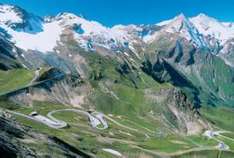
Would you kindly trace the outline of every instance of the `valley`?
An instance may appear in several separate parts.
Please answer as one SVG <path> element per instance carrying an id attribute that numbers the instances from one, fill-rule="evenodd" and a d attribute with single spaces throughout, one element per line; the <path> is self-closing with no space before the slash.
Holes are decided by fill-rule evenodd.
<path id="1" fill-rule="evenodd" d="M 234 28 L 232 22 L 222 22 L 204 14 L 200 14 L 194 17 L 187 17 L 181 14 L 169 20 L 154 24 L 134 25 L 119 25 L 108 27 L 102 24 L 71 13 L 63 12 L 54 16 L 42 17 L 33 14 L 17 6 L 0 4 L 0 149 L 0 153 L 7 158 L 23 157 L 94 158 L 110 158 L 114 157 L 131 158 L 234 158 L 234 123 L 233 116 L 234 95 L 233 91 L 234 85 L 233 50 Z"/>
<path id="2" fill-rule="evenodd" d="M 152 124 L 148 125 L 135 123 L 129 118 L 125 116 L 118 116 L 110 114 L 104 115 L 104 117 L 110 127 L 105 129 L 92 127 L 92 124 L 86 115 L 80 111 L 76 114 L 76 109 L 66 109 L 66 106 L 62 105 L 44 104 L 39 104 L 31 108 L 20 108 L 14 111 L 27 115 L 34 110 L 37 110 L 40 114 L 47 115 L 53 112 L 53 117 L 57 120 L 66 122 L 67 126 L 60 129 L 49 127 L 38 122 L 15 114 L 9 111 L 9 113 L 25 126 L 30 126 L 35 130 L 36 130 L 57 136 L 67 142 L 74 146 L 77 146 L 85 151 L 87 150 L 93 152 L 94 148 L 91 142 L 96 142 L 97 149 L 95 149 L 95 154 L 99 157 L 107 157 L 111 156 L 106 152 L 101 150 L 108 148 L 118 152 L 128 157 L 133 156 L 138 153 L 140 155 L 145 153 L 150 155 L 153 157 L 182 157 L 189 154 L 194 155 L 200 151 L 209 153 L 215 150 L 218 155 L 219 151 L 224 155 L 232 155 L 234 147 L 234 141 L 233 137 L 225 136 L 225 133 L 233 135 L 234 133 L 229 131 L 217 135 L 217 139 L 214 137 L 208 138 L 204 135 L 202 133 L 196 136 L 187 136 L 170 133 L 167 136 L 160 132 L 161 128 Z M 228 148 L 218 148 L 219 142 L 225 142 L 228 146 Z M 85 147 L 83 143 L 86 143 Z"/>

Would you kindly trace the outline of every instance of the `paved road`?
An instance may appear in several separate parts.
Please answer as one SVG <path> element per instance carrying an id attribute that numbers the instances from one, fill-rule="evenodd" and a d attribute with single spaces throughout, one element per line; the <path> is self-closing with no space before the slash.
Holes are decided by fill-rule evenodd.
<path id="1" fill-rule="evenodd" d="M 221 139 L 220 141 L 217 137 L 216 139 L 217 136 L 225 138 L 231 140 L 232 140 L 234 139 L 221 135 L 221 133 L 227 133 L 224 131 L 216 131 L 208 130 L 206 131 L 205 131 L 203 135 L 209 138 L 209 139 L 213 139 L 218 142 L 217 148 L 221 150 L 229 150 L 230 148 L 229 146 L 225 144 Z"/>
<path id="2" fill-rule="evenodd" d="M 89 118 L 91 126 L 96 128 L 99 129 L 104 129 L 108 128 L 108 125 L 105 119 L 103 118 L 106 118 L 110 120 L 120 126 L 122 126 L 131 130 L 136 130 L 120 124 L 114 120 L 105 115 L 101 113 L 96 112 L 92 115 L 89 113 L 88 112 L 76 109 L 63 109 L 59 110 L 55 110 L 48 113 L 46 117 L 39 115 L 34 116 L 34 117 L 23 114 L 18 112 L 10 111 L 8 109 L 7 113 L 8 112 L 15 115 L 21 116 L 34 121 L 45 124 L 50 127 L 53 128 L 57 128 L 55 129 L 66 127 L 67 125 L 67 123 L 63 121 L 59 120 L 54 117 L 53 116 L 54 113 L 68 111 L 78 113 L 85 115 Z M 132 144 L 129 142 L 124 142 L 126 143 L 130 143 L 132 147 L 136 148 L 141 150 L 158 156 L 162 156 L 167 157 L 176 156 L 192 152 L 196 151 L 196 152 L 209 150 L 207 151 L 217 150 L 217 147 L 215 146 L 206 146 L 177 151 L 172 153 L 167 153 L 156 151 L 148 150 L 140 147 L 135 144 L 135 142 L 132 143 Z M 211 132 L 205 132 L 205 134 L 207 137 L 214 138 L 214 135 L 218 136 L 216 135 L 223 136 L 219 134 L 223 132 L 217 131 L 213 131 L 213 133 Z M 103 127 L 98 127 L 101 123 Z M 224 137 L 228 138 L 230 137 L 222 136 Z M 119 140 L 118 138 L 118 141 L 122 141 L 124 140 Z"/>
<path id="3" fill-rule="evenodd" d="M 95 112 L 94 114 L 93 112 L 94 117 L 98 119 L 101 123 L 103 127 L 95 127 L 101 130 L 109 128 L 108 127 L 107 121 L 104 119 L 104 114 Z"/>
<path id="4" fill-rule="evenodd" d="M 63 128 L 67 126 L 67 123 L 63 121 L 59 120 L 56 120 L 58 119 L 52 117 L 48 118 L 44 116 L 40 115 L 35 115 L 37 116 L 32 116 L 32 117 L 40 122 L 41 122 L 48 126 L 52 128 L 58 129 Z"/>
<path id="5" fill-rule="evenodd" d="M 52 111 L 47 114 L 47 115 L 50 119 L 51 117 L 54 118 L 52 115 L 55 113 L 60 112 L 68 111 L 78 113 L 85 115 L 89 118 L 90 123 L 93 128 L 97 128 L 98 129 L 103 130 L 108 128 L 108 125 L 104 118 L 104 115 L 101 113 L 99 113 L 95 112 L 95 116 L 94 116 L 87 112 L 82 110 L 74 109 L 63 109 L 59 110 L 56 110 Z M 99 127 L 97 126 L 101 125 L 104 127 Z"/>
<path id="6" fill-rule="evenodd" d="M 219 136 L 229 140 L 234 142 L 234 139 L 223 135 L 219 135 Z"/>
<path id="7" fill-rule="evenodd" d="M 23 117 L 34 121 L 39 122 L 48 126 L 52 128 L 59 129 L 59 128 L 63 128 L 67 126 L 67 123 L 61 120 L 56 119 L 53 115 L 54 113 L 68 111 L 82 114 L 88 117 L 91 125 L 93 128 L 97 128 L 98 129 L 103 130 L 108 128 L 108 125 L 105 119 L 104 120 L 104 115 L 101 113 L 95 112 L 95 114 L 94 116 L 89 113 L 88 112 L 76 109 L 63 109 L 59 110 L 56 110 L 52 111 L 47 114 L 47 117 L 40 115 L 31 116 L 20 113 L 19 112 L 11 111 L 8 110 L 9 113 Z M 102 125 L 102 127 L 98 126 L 101 125 Z"/>
<path id="8" fill-rule="evenodd" d="M 31 116 L 23 114 L 18 112 L 10 111 L 8 110 L 7 112 L 12 114 L 26 118 L 36 122 L 44 124 L 52 128 L 59 129 L 59 128 L 63 128 L 67 126 L 67 123 L 62 121 L 58 121 L 58 120 L 51 118 L 53 119 L 49 118 L 51 119 L 45 117 L 41 115 Z"/>
<path id="9" fill-rule="evenodd" d="M 136 132 L 141 132 L 137 129 L 135 129 L 124 125 L 116 121 L 110 117 L 106 115 L 104 115 L 104 117 L 117 125 L 123 128 Z"/>
<path id="10" fill-rule="evenodd" d="M 35 70 L 34 74 L 34 78 L 31 80 L 30 84 L 32 84 L 36 81 L 40 74 L 40 70 Z"/>

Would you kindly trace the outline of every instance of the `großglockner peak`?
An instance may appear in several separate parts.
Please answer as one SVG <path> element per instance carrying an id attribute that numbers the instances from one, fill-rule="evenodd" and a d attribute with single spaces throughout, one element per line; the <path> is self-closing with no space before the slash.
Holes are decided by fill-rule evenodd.
<path id="1" fill-rule="evenodd" d="M 192 42 L 195 46 L 199 47 L 203 47 L 207 46 L 206 40 L 204 39 L 203 35 L 202 35 L 188 18 L 183 15 L 185 14 L 181 14 L 170 20 L 164 21 L 160 23 L 159 23 L 156 25 L 162 26 L 161 32 L 166 32 L 174 34 L 179 34 L 177 35 L 184 38 L 187 40 Z M 147 42 L 152 42 L 155 37 L 153 37 L 158 35 L 158 32 L 154 33 L 156 34 L 148 38 Z"/>

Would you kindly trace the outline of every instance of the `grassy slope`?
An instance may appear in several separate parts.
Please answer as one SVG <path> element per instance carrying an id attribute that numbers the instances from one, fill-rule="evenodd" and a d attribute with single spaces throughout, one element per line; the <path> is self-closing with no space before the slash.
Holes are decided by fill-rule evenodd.
<path id="1" fill-rule="evenodd" d="M 206 107 L 204 106 L 201 111 L 202 115 L 216 126 L 219 128 L 230 131 L 234 131 L 234 125 L 233 114 L 234 110 L 230 108 L 220 107 Z"/>
<path id="2" fill-rule="evenodd" d="M 90 97 L 97 110 L 112 115 L 111 118 L 124 125 L 137 130 L 138 131 L 133 131 L 118 125 L 110 121 L 108 121 L 110 128 L 106 130 L 101 131 L 91 128 L 88 123 L 88 119 L 84 116 L 69 112 L 56 113 L 54 117 L 69 122 L 70 127 L 59 130 L 52 129 L 44 125 L 20 117 L 16 117 L 17 120 L 25 125 L 30 126 L 37 131 L 44 132 L 50 135 L 54 135 L 58 137 L 72 145 L 85 151 L 91 152 L 99 157 L 108 157 L 112 156 L 100 150 L 103 148 L 112 148 L 121 152 L 129 157 L 136 157 L 143 154 L 151 154 L 136 148 L 136 146 L 153 151 L 157 151 L 170 153 L 195 147 L 199 144 L 204 145 L 217 145 L 212 140 L 208 140 L 201 136 L 183 137 L 175 134 L 171 134 L 169 130 L 161 124 L 161 122 L 151 117 L 148 113 L 152 110 L 156 112 L 164 107 L 161 105 L 156 105 L 144 98 L 144 93 L 145 89 L 149 89 L 157 93 L 161 89 L 171 88 L 171 85 L 167 84 L 160 84 L 151 79 L 150 77 L 143 74 L 138 78 L 133 74 L 120 75 L 116 70 L 117 63 L 111 60 L 98 57 L 94 54 L 85 56 L 91 61 L 90 65 L 93 71 L 90 74 L 90 82 L 94 88 L 94 90 Z M 12 108 L 20 112 L 27 114 L 33 111 L 37 111 L 41 114 L 46 115 L 50 110 L 70 108 L 65 106 L 51 103 L 41 102 L 35 102 L 33 107 L 28 107 Z M 10 82 L 8 78 L 12 78 L 11 84 L 6 90 L 19 87 L 28 83 L 32 77 L 32 73 L 21 70 L 19 71 L 13 72 L 7 77 L 3 77 L 2 82 Z M 216 122 L 217 126 L 229 130 L 233 130 L 230 119 L 231 115 L 231 111 L 227 112 L 229 116 L 216 117 L 213 115 L 219 112 L 219 110 L 215 111 L 209 110 L 202 112 L 206 118 Z M 102 88 L 105 87 L 112 92 L 120 99 L 118 99 Z M 213 158 L 213 153 L 205 152 L 204 154 L 208 157 Z M 160 130 L 168 134 L 161 136 L 156 133 Z M 135 80 L 138 85 L 137 90 L 134 86 L 131 80 Z M 16 76 L 22 76 L 22 73 L 26 73 L 23 78 L 13 78 Z M 5 104 L 10 104 L 6 102 L 0 102 L 1 107 Z M 183 143 L 173 143 L 172 140 L 174 140 Z M 195 156 L 199 156 L 201 153 L 194 153 Z M 149 135 L 150 139 L 146 138 L 145 134 Z M 224 110 L 223 115 L 227 113 Z M 110 82 L 113 84 L 106 84 Z"/>
<path id="3" fill-rule="evenodd" d="M 144 132 L 135 132 L 119 126 L 115 124 L 110 121 L 108 121 L 110 128 L 106 130 L 102 131 L 91 128 L 86 117 L 75 113 L 69 112 L 61 112 L 54 115 L 57 118 L 69 122 L 69 127 L 64 129 L 58 130 L 52 129 L 44 125 L 36 123 L 20 117 L 16 117 L 17 120 L 24 124 L 33 128 L 33 130 L 44 132 L 50 135 L 54 135 L 62 139 L 72 145 L 85 151 L 90 152 L 100 157 L 105 156 L 111 156 L 100 150 L 103 148 L 111 148 L 131 157 L 137 152 L 139 157 L 142 153 L 149 154 L 151 153 L 144 152 L 136 148 L 135 145 L 148 150 L 164 152 L 171 153 L 182 150 L 186 150 L 195 147 L 199 147 L 195 144 L 199 144 L 203 146 L 213 146 L 218 144 L 215 141 L 206 139 L 205 137 L 199 136 L 182 137 L 182 136 L 170 134 L 162 137 L 157 135 L 153 135 L 142 128 L 143 127 L 151 128 L 149 127 L 160 128 L 158 124 L 146 117 L 147 122 L 140 120 L 135 121 L 138 125 L 128 121 L 133 119 L 132 116 L 115 115 L 111 116 L 111 118 L 127 126 Z M 44 102 L 45 103 L 34 103 L 34 107 L 22 107 L 16 110 L 26 114 L 36 110 L 41 114 L 46 115 L 50 111 L 56 109 L 60 109 L 67 108 L 62 105 L 58 105 Z M 186 154 L 180 157 L 199 156 L 204 154 L 208 158 L 213 158 L 214 152 L 206 151 L 200 152 L 193 152 L 189 154 Z M 231 148 L 233 151 L 234 147 L 233 142 L 224 140 Z M 150 139 L 146 139 L 144 133 L 150 134 Z M 225 155 L 233 155 L 230 153 L 222 153 Z M 183 142 L 181 144 L 173 141 Z M 130 134 L 130 136 L 125 134 L 124 133 Z M 119 116 L 123 116 L 120 119 Z"/>
<path id="4" fill-rule="evenodd" d="M 33 72 L 25 69 L 13 69 L 15 70 L 1 71 L 0 69 L 0 94 L 3 93 L 11 91 L 25 86 L 28 84 L 29 84 L 33 77 Z"/>
<path id="5" fill-rule="evenodd" d="M 200 76 L 203 80 L 203 82 L 194 82 L 196 86 L 198 83 L 203 90 L 204 88 L 204 92 L 213 93 L 211 94 L 215 95 L 218 99 L 225 100 L 225 105 L 233 106 L 233 97 L 234 93 L 233 89 L 234 87 L 233 80 L 234 72 L 231 67 L 227 66 L 222 59 L 215 57 L 212 56 L 210 59 L 206 59 L 202 65 L 201 69 L 200 70 Z M 206 102 L 218 102 L 211 98 Z M 203 96 L 200 96 L 205 100 L 208 99 Z M 196 78 L 199 79 L 199 78 L 200 77 Z M 222 104 L 222 102 L 219 103 Z"/>

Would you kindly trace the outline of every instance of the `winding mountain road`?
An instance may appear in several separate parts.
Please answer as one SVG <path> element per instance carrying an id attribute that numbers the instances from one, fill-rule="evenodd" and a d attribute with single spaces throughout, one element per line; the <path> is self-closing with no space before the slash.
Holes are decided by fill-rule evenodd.
<path id="1" fill-rule="evenodd" d="M 137 131 L 137 130 L 123 125 L 117 122 L 111 118 L 101 113 L 97 112 L 95 112 L 91 114 L 85 111 L 76 109 L 58 109 L 60 110 L 55 110 L 48 113 L 47 117 L 40 115 L 31 116 L 23 114 L 18 112 L 7 110 L 7 112 L 16 115 L 35 121 L 46 125 L 52 128 L 58 129 L 63 128 L 67 126 L 67 123 L 52 116 L 56 113 L 63 112 L 73 112 L 84 115 L 88 117 L 90 122 L 90 125 L 94 128 L 101 130 L 108 128 L 108 125 L 105 119 L 107 119 L 120 126 L 133 131 Z M 185 150 L 180 150 L 175 152 L 169 153 L 151 150 L 146 149 L 139 146 L 135 142 L 131 142 L 119 139 L 114 140 L 117 141 L 124 143 L 128 143 L 129 144 L 134 148 L 147 152 L 156 156 L 166 157 L 177 156 L 193 152 L 206 151 L 216 151 L 218 150 L 223 151 L 215 146 L 201 146 Z M 221 131 L 212 132 L 214 133 L 207 132 L 206 131 L 204 135 L 211 138 L 214 138 L 215 134 L 217 136 L 221 136 L 227 139 L 232 140 L 234 139 L 221 135 Z M 231 152 L 233 151 L 229 150 L 227 150 Z M 102 127 L 99 126 L 102 125 Z"/>
<path id="2" fill-rule="evenodd" d="M 63 128 L 67 126 L 67 123 L 63 121 L 58 120 L 54 118 L 47 118 L 41 115 L 31 116 L 20 113 L 19 112 L 11 111 L 8 110 L 7 112 L 11 114 L 23 117 L 29 119 L 33 121 L 37 121 L 36 122 L 44 124 L 52 128 L 58 129 Z"/>
<path id="3" fill-rule="evenodd" d="M 98 129 L 103 130 L 108 128 L 108 125 L 105 119 L 104 120 L 104 115 L 101 113 L 97 113 L 96 111 L 94 116 L 87 112 L 82 110 L 74 109 L 61 109 L 59 110 L 55 110 L 48 113 L 47 116 L 49 118 L 55 119 L 52 115 L 55 113 L 59 112 L 63 112 L 65 111 L 79 113 L 84 115 L 88 117 L 91 125 L 93 128 L 97 128 Z M 104 127 L 97 127 L 101 124 Z"/>
<path id="4" fill-rule="evenodd" d="M 108 125 L 105 119 L 104 118 L 104 114 L 96 112 L 94 116 L 87 112 L 82 110 L 74 109 L 59 109 L 61 110 L 56 110 L 52 111 L 47 114 L 47 117 L 41 115 L 37 115 L 33 116 L 27 115 L 17 112 L 8 110 L 7 112 L 15 115 L 19 116 L 35 121 L 46 125 L 52 128 L 58 129 L 63 128 L 67 126 L 67 123 L 64 121 L 58 119 L 53 116 L 53 114 L 60 112 L 73 112 L 78 113 L 84 115 L 88 117 L 91 125 L 94 128 L 96 128 L 100 130 L 103 130 L 108 128 Z M 98 126 L 101 125 L 102 125 L 102 127 Z"/>

